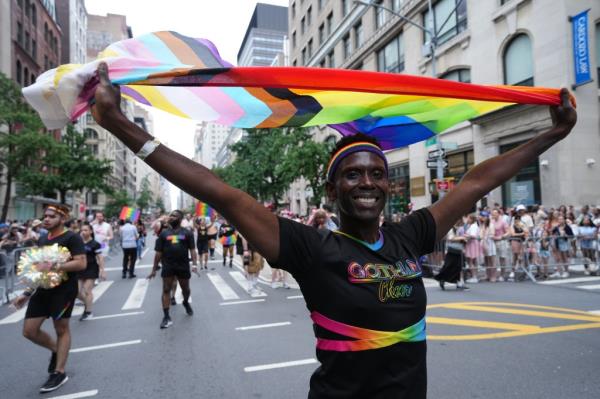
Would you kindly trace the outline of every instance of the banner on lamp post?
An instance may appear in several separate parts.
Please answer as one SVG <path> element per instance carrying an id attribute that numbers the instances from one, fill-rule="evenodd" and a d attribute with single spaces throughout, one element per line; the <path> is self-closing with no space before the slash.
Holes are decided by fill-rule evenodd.
<path id="1" fill-rule="evenodd" d="M 590 66 L 589 40 L 588 27 L 588 9 L 578 14 L 569 18 L 572 24 L 573 56 L 574 64 L 575 82 L 573 86 L 573 89 L 579 86 L 592 81 Z"/>

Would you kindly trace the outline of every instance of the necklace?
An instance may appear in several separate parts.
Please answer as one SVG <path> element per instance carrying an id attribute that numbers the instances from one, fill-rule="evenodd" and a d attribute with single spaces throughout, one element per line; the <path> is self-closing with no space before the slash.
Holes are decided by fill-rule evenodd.
<path id="1" fill-rule="evenodd" d="M 344 236 L 367 247 L 368 248 L 373 251 L 377 251 L 381 249 L 383 247 L 384 241 L 383 235 L 381 231 L 382 230 L 378 230 L 378 236 L 379 234 L 378 240 L 374 243 L 369 243 L 363 240 L 357 238 L 351 235 L 338 230 L 337 230 L 333 232 Z"/>

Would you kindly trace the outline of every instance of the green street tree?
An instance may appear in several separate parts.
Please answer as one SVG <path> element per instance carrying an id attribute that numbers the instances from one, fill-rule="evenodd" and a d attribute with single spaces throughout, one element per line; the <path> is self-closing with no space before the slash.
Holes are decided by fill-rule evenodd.
<path id="1" fill-rule="evenodd" d="M 129 196 L 125 190 L 119 190 L 113 192 L 108 195 L 108 199 L 104 209 L 104 213 L 107 218 L 118 217 L 120 213 L 123 206 L 130 206 L 135 201 Z"/>
<path id="2" fill-rule="evenodd" d="M 140 186 L 140 192 L 138 193 L 137 202 L 136 200 L 137 205 L 141 210 L 142 214 L 151 204 L 153 199 L 152 197 L 152 193 L 150 189 L 150 183 L 148 175 L 145 175 L 142 179 Z"/>
<path id="3" fill-rule="evenodd" d="M 35 170 L 42 174 L 49 175 L 49 170 L 45 163 L 47 156 L 55 151 L 57 144 L 53 137 L 45 132 L 41 121 L 38 116 L 25 101 L 18 86 L 4 74 L 0 73 L 0 158 L 1 172 L 5 177 L 5 194 L 1 211 L 0 220 L 6 220 L 11 196 L 12 186 L 22 173 L 29 170 Z"/>
<path id="4" fill-rule="evenodd" d="M 85 143 L 85 137 L 76 131 L 73 126 L 69 125 L 66 132 L 62 137 L 59 145 L 47 153 L 44 160 L 47 171 L 34 169 L 21 170 L 17 176 L 19 181 L 23 184 L 25 192 L 29 194 L 45 194 L 58 191 L 60 201 L 65 203 L 67 191 L 96 190 L 109 193 L 110 188 L 105 181 L 111 172 L 111 161 L 97 159 Z"/>

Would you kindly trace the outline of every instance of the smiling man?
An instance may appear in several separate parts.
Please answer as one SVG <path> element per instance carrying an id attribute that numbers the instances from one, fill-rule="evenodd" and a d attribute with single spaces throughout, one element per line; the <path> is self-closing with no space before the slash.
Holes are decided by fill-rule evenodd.
<path id="1" fill-rule="evenodd" d="M 488 160 L 472 168 L 454 190 L 431 207 L 418 210 L 398 223 L 379 225 L 379 217 L 385 205 L 389 190 L 387 161 L 377 142 L 364 134 L 341 139 L 333 152 L 328 170 L 327 192 L 330 200 L 335 201 L 340 211 L 339 231 L 319 230 L 274 215 L 248 194 L 224 183 L 208 169 L 165 147 L 120 112 L 120 92 L 109 82 L 106 64 L 100 64 L 98 71 L 100 83 L 96 91 L 92 114 L 100 125 L 111 132 L 164 177 L 194 197 L 211 205 L 230 222 L 271 265 L 291 272 L 299 284 L 312 319 L 317 340 L 317 356 L 321 364 L 311 378 L 308 398 L 425 398 L 427 385 L 425 326 L 426 297 L 418 258 L 431 251 L 436 241 L 443 237 L 457 219 L 470 210 L 480 198 L 516 174 L 519 170 L 568 134 L 576 123 L 576 113 L 570 104 L 568 90 L 561 90 L 561 105 L 551 108 L 553 126 L 519 147 Z"/>

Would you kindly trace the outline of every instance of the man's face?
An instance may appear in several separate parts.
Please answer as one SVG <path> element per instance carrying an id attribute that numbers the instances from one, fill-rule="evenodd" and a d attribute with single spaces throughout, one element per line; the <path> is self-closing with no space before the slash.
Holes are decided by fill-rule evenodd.
<path id="1" fill-rule="evenodd" d="M 169 224 L 173 227 L 178 227 L 181 223 L 182 219 L 182 215 L 180 213 L 176 212 L 173 212 L 169 215 L 168 220 Z"/>
<path id="2" fill-rule="evenodd" d="M 97 213 L 96 215 L 96 219 L 97 219 L 99 223 L 103 223 L 104 221 L 104 215 L 101 213 Z"/>
<path id="3" fill-rule="evenodd" d="M 497 210 L 493 210 L 491 214 L 493 220 L 497 220 L 499 216 L 499 212 Z"/>
<path id="4" fill-rule="evenodd" d="M 389 189 L 389 185 L 384 162 L 379 156 L 369 152 L 357 152 L 346 157 L 340 164 L 337 170 L 334 183 L 327 183 L 327 190 L 329 197 L 332 201 L 337 201 L 340 214 L 344 214 L 358 220 L 377 220 L 385 205 Z"/>
<path id="5" fill-rule="evenodd" d="M 48 209 L 44 213 L 43 221 L 42 225 L 46 230 L 50 231 L 54 229 L 64 223 L 64 220 L 61 214 L 53 210 Z"/>

